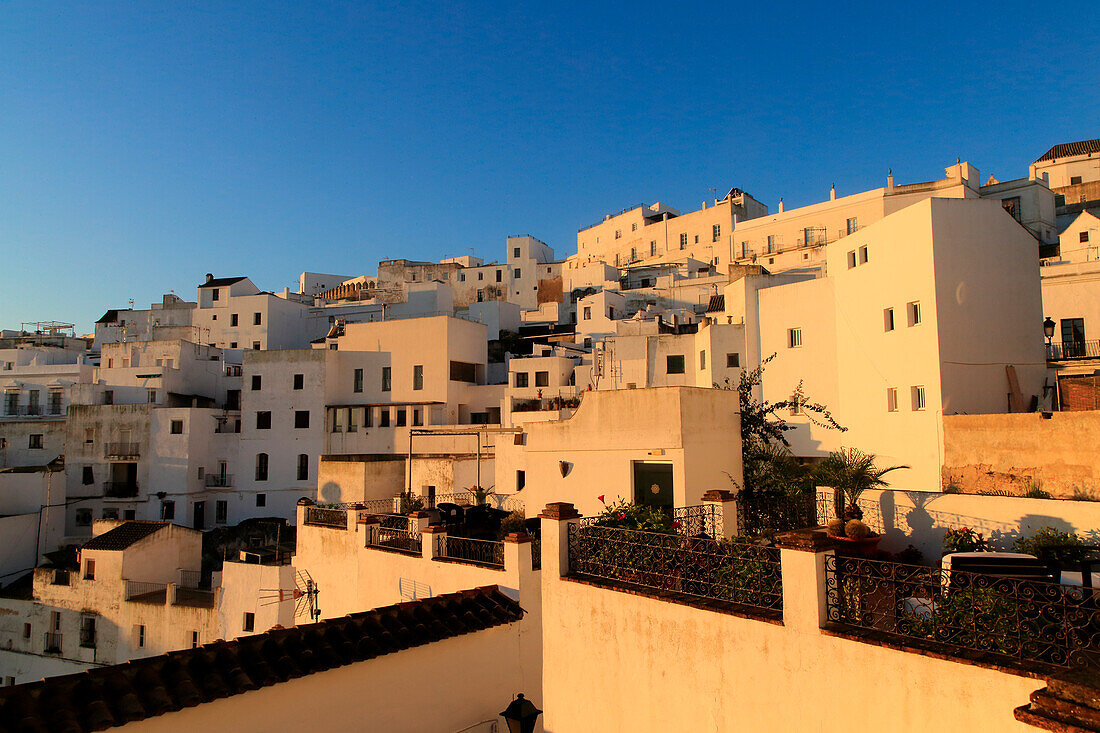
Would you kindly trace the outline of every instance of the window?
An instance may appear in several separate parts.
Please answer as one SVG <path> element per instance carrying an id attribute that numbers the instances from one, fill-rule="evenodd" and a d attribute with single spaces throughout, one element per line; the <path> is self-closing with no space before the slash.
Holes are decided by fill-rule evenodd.
<path id="1" fill-rule="evenodd" d="M 585 337 L 583 340 L 583 347 L 587 349 L 592 348 L 592 337 Z"/>
<path id="2" fill-rule="evenodd" d="M 338 408 L 332 409 L 332 418 L 331 433 L 339 433 L 344 431 L 343 421 L 344 411 Z"/>
<path id="3" fill-rule="evenodd" d="M 514 372 L 514 387 L 519 388 L 525 388 L 529 386 L 529 374 L 526 372 Z"/>
<path id="4" fill-rule="evenodd" d="M 220 524 L 227 524 L 228 506 L 228 502 L 225 500 L 217 500 L 215 506 L 215 523 Z"/>
<path id="5" fill-rule="evenodd" d="M 515 247 L 513 250 L 513 257 L 516 258 L 520 257 L 520 251 L 521 251 L 519 247 Z"/>
<path id="6" fill-rule="evenodd" d="M 458 273 L 457 274 L 457 278 L 459 282 L 465 282 L 465 274 L 461 272 L 460 272 Z"/>
<path id="7" fill-rule="evenodd" d="M 85 615 L 81 617 L 80 636 L 80 646 L 87 648 L 96 648 L 96 617 L 93 615 Z"/>
<path id="8" fill-rule="evenodd" d="M 483 272 L 478 272 L 478 280 L 481 281 L 483 280 Z"/>
<path id="9" fill-rule="evenodd" d="M 390 427 L 390 412 L 389 408 L 381 408 L 379 415 L 379 427 L 386 428 Z"/>
<path id="10" fill-rule="evenodd" d="M 912 410 L 917 411 L 924 410 L 926 405 L 925 392 L 925 386 L 914 386 L 911 388 L 912 396 Z"/>
<path id="11" fill-rule="evenodd" d="M 230 323 L 231 327 L 237 327 L 239 323 L 238 314 L 234 313 L 235 314 L 231 314 L 231 319 Z"/>
<path id="12" fill-rule="evenodd" d="M 109 405 L 113 404 L 113 390 L 104 390 L 104 404 Z"/>
<path id="13" fill-rule="evenodd" d="M 401 407 L 396 409 L 396 420 L 395 425 L 398 427 L 402 427 L 406 425 L 406 408 Z"/>
<path id="14" fill-rule="evenodd" d="M 347 433 L 353 433 L 358 431 L 357 416 L 358 408 L 348 408 L 348 418 Z"/>
<path id="15" fill-rule="evenodd" d="M 666 374 L 685 374 L 685 361 L 683 355 L 666 355 Z"/>
<path id="16" fill-rule="evenodd" d="M 521 269 L 519 268 L 514 268 L 514 278 L 516 279 L 520 279 L 521 277 Z"/>
<path id="17" fill-rule="evenodd" d="M 88 580 L 95 580 L 95 559 L 86 559 L 85 563 L 83 579 Z"/>
<path id="18" fill-rule="evenodd" d="M 103 519 L 116 520 L 119 518 L 119 512 L 117 508 L 103 508 Z"/>
<path id="19" fill-rule="evenodd" d="M 339 347 L 338 343 L 334 342 L 328 345 L 329 350 L 335 351 L 339 349 Z"/>
<path id="20" fill-rule="evenodd" d="M 712 226 L 712 242 L 718 242 L 720 239 L 721 231 L 721 227 L 718 223 Z"/>
<path id="21" fill-rule="evenodd" d="M 253 318 L 253 325 L 261 325 L 262 320 L 260 312 L 255 312 Z"/>
<path id="22" fill-rule="evenodd" d="M 650 244 L 650 256 L 655 256 L 657 253 L 657 242 L 653 239 Z"/>
<path id="23" fill-rule="evenodd" d="M 413 390 L 423 390 L 423 365 L 414 365 L 413 370 Z"/>
<path id="24" fill-rule="evenodd" d="M 82 485 L 90 485 L 94 484 L 94 475 L 92 466 L 84 466 L 82 470 Z"/>
<path id="25" fill-rule="evenodd" d="M 303 481 L 308 479 L 309 467 L 309 458 L 308 454 L 299 454 L 297 458 L 297 480 Z"/>
<path id="26" fill-rule="evenodd" d="M 366 429 L 372 427 L 373 419 L 372 408 L 367 407 L 363 409 L 363 424 Z"/>
<path id="27" fill-rule="evenodd" d="M 525 488 L 525 470 L 516 470 L 516 490 L 517 492 Z"/>
<path id="28" fill-rule="evenodd" d="M 242 625 L 243 631 L 248 632 L 254 631 L 255 625 L 255 614 L 251 612 L 244 612 Z"/>
<path id="29" fill-rule="evenodd" d="M 252 344 L 252 350 L 260 350 L 261 348 L 261 342 L 259 341 L 253 341 Z M 331 345 L 335 347 L 335 344 Z"/>
<path id="30" fill-rule="evenodd" d="M 1070 176 L 1070 185 L 1076 185 L 1082 183 L 1082 176 Z"/>
<path id="31" fill-rule="evenodd" d="M 636 251 L 636 247 L 632 247 L 630 251 L 630 260 L 632 261 L 636 259 L 637 259 Z"/>
<path id="32" fill-rule="evenodd" d="M 776 235 L 768 235 L 767 240 L 767 253 L 774 253 L 776 250 Z"/>
<path id="33" fill-rule="evenodd" d="M 1087 243 L 1089 240 L 1089 233 L 1087 230 L 1080 232 L 1079 237 L 1079 243 Z"/>
<path id="34" fill-rule="evenodd" d="M 260 391 L 262 382 L 261 375 L 253 375 L 251 379 L 251 391 Z"/>
<path id="35" fill-rule="evenodd" d="M 170 425 L 170 434 L 179 435 L 183 433 L 183 420 L 171 420 Z"/>
<path id="36" fill-rule="evenodd" d="M 12 676 L 5 676 L 5 686 L 14 686 L 16 683 L 16 677 Z"/>
<path id="37" fill-rule="evenodd" d="M 191 648 L 197 648 L 199 645 L 199 634 L 197 630 L 193 630 L 190 632 L 191 638 Z"/>
<path id="38" fill-rule="evenodd" d="M 295 411 L 295 418 L 294 427 L 297 429 L 308 429 L 310 424 L 310 412 L 307 410 Z"/>
<path id="39" fill-rule="evenodd" d="M 382 367 L 381 378 L 381 391 L 386 392 L 391 391 L 391 367 Z"/>
<path id="40" fill-rule="evenodd" d="M 255 503 L 257 507 L 266 507 L 266 493 L 257 493 Z"/>
<path id="41" fill-rule="evenodd" d="M 271 411 L 256 411 L 256 430 L 265 429 L 271 429 Z"/>
<path id="42" fill-rule="evenodd" d="M 680 233 L 680 248 L 681 250 L 685 249 L 688 243 L 688 233 Z"/>
<path id="43" fill-rule="evenodd" d="M 364 370 L 360 368 L 354 370 L 353 377 L 353 392 L 360 393 L 363 391 L 363 376 Z"/>
<path id="44" fill-rule="evenodd" d="M 255 481 L 268 481 L 268 476 L 269 458 L 267 453 L 259 453 L 256 458 L 255 471 Z"/>
<path id="45" fill-rule="evenodd" d="M 94 441 L 94 428 L 85 428 L 84 440 L 85 444 L 92 444 Z"/>
<path id="46" fill-rule="evenodd" d="M 857 266 L 857 255 L 855 250 L 847 252 L 847 257 L 848 269 L 851 269 Z"/>
<path id="47" fill-rule="evenodd" d="M 495 272 L 495 278 L 496 282 L 501 283 L 502 281 L 502 270 L 498 268 Z"/>
<path id="48" fill-rule="evenodd" d="M 922 322 L 920 303 L 919 301 L 914 301 L 907 304 L 908 324 L 910 327 L 918 325 Z"/>
<path id="49" fill-rule="evenodd" d="M 1002 206 L 1018 223 L 1021 219 L 1021 213 L 1020 198 L 1018 197 L 1007 198 L 1002 200 Z"/>
<path id="50" fill-rule="evenodd" d="M 614 320 L 615 315 L 615 311 L 614 307 L 609 307 L 608 312 L 608 318 L 612 320 Z"/>
<path id="51" fill-rule="evenodd" d="M 535 387 L 548 387 L 548 371 L 535 371 Z"/>
<path id="52" fill-rule="evenodd" d="M 39 414 L 40 402 L 40 390 L 35 389 L 28 392 L 28 414 L 33 415 Z"/>
<path id="53" fill-rule="evenodd" d="M 220 299 L 220 290 L 218 289 L 213 289 L 212 292 L 212 301 L 219 301 Z"/>
<path id="54" fill-rule="evenodd" d="M 788 340 L 787 338 L 788 348 L 798 348 L 802 346 L 802 335 L 801 328 L 792 328 L 788 330 Z"/>
<path id="55" fill-rule="evenodd" d="M 234 341 L 230 343 L 230 349 L 234 349 L 238 348 L 238 342 Z"/>
<path id="56" fill-rule="evenodd" d="M 614 236 L 615 240 L 621 238 L 622 234 L 621 235 L 621 230 L 616 230 Z"/>
<path id="57" fill-rule="evenodd" d="M 87 508 L 78 508 L 75 513 L 74 522 L 76 526 L 81 527 L 91 526 L 92 520 L 92 510 Z"/>
<path id="58" fill-rule="evenodd" d="M 892 308 L 886 308 L 884 311 L 884 330 L 888 332 L 895 330 L 894 309 Z"/>
<path id="59" fill-rule="evenodd" d="M 28 449 L 43 449 L 43 434 L 29 434 Z"/>
<path id="60" fill-rule="evenodd" d="M 147 389 L 147 402 L 152 404 L 157 402 L 157 389 Z"/>
<path id="61" fill-rule="evenodd" d="M 161 520 L 170 520 L 174 519 L 174 500 L 164 500 L 161 504 Z"/>
<path id="62" fill-rule="evenodd" d="M 701 370 L 706 368 L 706 351 L 699 351 L 699 367 Z"/>
<path id="63" fill-rule="evenodd" d="M 292 390 L 300 390 L 304 389 L 304 374 L 294 374 L 292 382 Z"/>
<path id="64" fill-rule="evenodd" d="M 848 218 L 846 222 L 846 232 L 849 236 L 859 230 L 857 218 L 853 217 L 854 218 Z"/>
<path id="65" fill-rule="evenodd" d="M 1086 348 L 1084 322 L 1084 318 L 1067 318 L 1061 320 L 1061 332 L 1063 357 L 1086 357 Z"/>
<path id="66" fill-rule="evenodd" d="M 123 509 L 123 519 L 129 521 L 136 519 L 136 510 L 132 509 Z"/>
<path id="67" fill-rule="evenodd" d="M 735 368 L 739 367 L 739 353 L 728 353 L 726 356 L 726 360 L 727 368 Z"/>
<path id="68" fill-rule="evenodd" d="M 792 416 L 797 416 L 802 414 L 801 404 L 802 406 L 802 397 L 798 392 L 794 392 L 789 400 L 789 414 Z"/>
<path id="69" fill-rule="evenodd" d="M 858 249 L 859 255 L 859 264 L 864 264 L 868 262 L 868 250 L 867 246 L 863 246 Z"/>
<path id="70" fill-rule="evenodd" d="M 637 229 L 637 223 L 632 223 L 632 231 L 636 231 Z"/>
<path id="71" fill-rule="evenodd" d="M 412 426 L 422 426 L 422 412 L 420 408 L 412 408 Z"/>
<path id="72" fill-rule="evenodd" d="M 137 625 L 135 637 L 136 637 L 136 646 L 139 648 L 145 648 L 145 637 L 146 627 L 143 625 Z"/>
<path id="73" fill-rule="evenodd" d="M 24 623 L 23 630 L 23 638 L 28 639 L 31 637 L 32 628 L 30 623 Z"/>
<path id="74" fill-rule="evenodd" d="M 591 306 L 584 306 L 583 309 L 583 320 L 591 320 L 592 310 Z"/>
<path id="75" fill-rule="evenodd" d="M 897 388 L 891 387 L 887 389 L 887 408 L 888 412 L 897 412 L 898 408 L 898 399 Z"/>

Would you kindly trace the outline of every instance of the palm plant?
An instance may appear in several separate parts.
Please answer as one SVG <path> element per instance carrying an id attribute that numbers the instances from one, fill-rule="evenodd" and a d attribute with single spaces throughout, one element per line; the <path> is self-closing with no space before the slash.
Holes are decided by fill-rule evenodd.
<path id="1" fill-rule="evenodd" d="M 881 469 L 875 466 L 875 455 L 853 448 L 843 448 L 833 452 L 817 466 L 817 478 L 823 484 L 833 487 L 835 492 L 835 509 L 837 518 L 852 519 L 862 519 L 862 511 L 857 504 L 859 496 L 866 490 L 889 485 L 882 476 L 892 471 L 910 467 L 902 465 Z"/>

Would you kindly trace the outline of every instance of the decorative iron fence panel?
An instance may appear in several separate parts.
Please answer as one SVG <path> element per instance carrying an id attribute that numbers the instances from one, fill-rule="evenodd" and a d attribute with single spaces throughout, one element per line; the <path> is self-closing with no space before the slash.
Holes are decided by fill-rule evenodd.
<path id="1" fill-rule="evenodd" d="M 366 528 L 366 545 L 370 546 L 387 548 L 415 555 L 422 554 L 422 534 L 417 530 L 384 527 L 376 524 L 368 524 Z"/>
<path id="2" fill-rule="evenodd" d="M 817 526 L 817 509 L 815 495 L 808 493 L 792 494 L 776 491 L 741 491 L 736 498 L 738 513 L 738 535 L 743 536 L 758 536 L 766 531 L 780 532 Z"/>
<path id="3" fill-rule="evenodd" d="M 718 510 L 714 505 L 697 505 L 699 506 L 679 507 L 672 509 L 674 524 L 679 534 L 688 537 L 708 537 L 712 539 L 719 539 Z"/>
<path id="4" fill-rule="evenodd" d="M 339 529 L 347 529 L 347 512 L 343 509 L 339 509 L 325 508 L 313 506 L 307 506 L 305 510 L 305 525 L 320 526 Z"/>
<path id="5" fill-rule="evenodd" d="M 393 498 L 375 499 L 358 502 L 359 508 L 365 512 L 382 514 L 394 512 L 395 502 Z"/>
<path id="6" fill-rule="evenodd" d="M 717 600 L 733 602 L 771 610 L 782 609 L 782 585 L 779 549 L 735 540 L 721 540 L 621 529 L 596 525 L 589 520 L 569 524 L 569 574 L 626 583 Z"/>
<path id="7" fill-rule="evenodd" d="M 496 568 L 504 568 L 504 549 L 503 542 L 459 537 L 444 535 L 437 535 L 436 540 L 436 555 L 452 559 L 461 560 L 479 565 Z"/>
<path id="8" fill-rule="evenodd" d="M 953 648 L 1063 666 L 1100 661 L 1100 598 L 1093 590 L 1037 580 L 1001 577 L 979 573 L 832 555 L 826 558 L 827 617 L 830 622 L 945 645 Z"/>

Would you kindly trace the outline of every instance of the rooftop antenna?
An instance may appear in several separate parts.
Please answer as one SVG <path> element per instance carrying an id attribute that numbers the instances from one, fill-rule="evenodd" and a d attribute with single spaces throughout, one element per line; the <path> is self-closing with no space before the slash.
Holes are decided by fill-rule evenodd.
<path id="1" fill-rule="evenodd" d="M 712 192 L 712 196 L 715 202 L 716 203 L 717 203 L 716 192 L 716 188 L 712 187 L 708 189 Z"/>
<path id="2" fill-rule="evenodd" d="M 133 310 L 135 302 L 134 298 L 130 298 L 128 302 L 129 302 L 129 306 L 130 310 Z"/>

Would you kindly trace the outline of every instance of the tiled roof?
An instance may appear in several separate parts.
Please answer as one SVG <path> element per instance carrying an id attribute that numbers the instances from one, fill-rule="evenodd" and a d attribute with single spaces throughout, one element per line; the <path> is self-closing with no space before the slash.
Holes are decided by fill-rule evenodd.
<path id="1" fill-rule="evenodd" d="M 110 309 L 98 320 L 96 322 L 97 324 L 104 323 L 116 323 L 118 319 L 119 310 L 115 309 Z"/>
<path id="2" fill-rule="evenodd" d="M 199 284 L 198 288 L 211 287 L 218 287 L 232 285 L 247 278 L 243 276 L 237 276 L 239 277 L 218 278 L 214 278 Z"/>
<path id="3" fill-rule="evenodd" d="M 517 602 L 502 594 L 496 586 L 489 586 L 390 606 L 289 629 L 277 629 L 229 642 L 221 641 L 194 648 L 12 687 L 0 687 L 0 733 L 31 731 L 62 731 L 69 733 L 97 731 L 170 712 L 418 646 L 520 620 L 523 612 Z"/>
<path id="4" fill-rule="evenodd" d="M 707 313 L 714 312 L 720 312 L 725 310 L 724 294 L 711 295 L 706 311 Z"/>
<path id="5" fill-rule="evenodd" d="M 1055 145 L 1051 148 L 1038 159 L 1034 162 L 1039 162 L 1061 158 L 1100 152 L 1100 139 L 1089 140 Z"/>
<path id="6" fill-rule="evenodd" d="M 131 520 L 93 538 L 81 547 L 86 550 L 124 550 L 137 542 L 167 526 L 169 522 L 145 521 Z"/>

